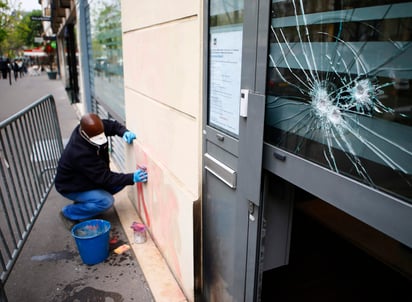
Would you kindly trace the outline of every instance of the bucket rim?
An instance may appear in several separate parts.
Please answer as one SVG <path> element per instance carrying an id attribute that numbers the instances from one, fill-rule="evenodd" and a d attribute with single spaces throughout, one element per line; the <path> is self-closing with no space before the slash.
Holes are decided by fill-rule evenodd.
<path id="1" fill-rule="evenodd" d="M 101 219 L 91 219 L 87 220 L 80 222 L 72 227 L 71 232 L 72 236 L 77 239 L 89 239 L 97 237 L 108 232 L 111 228 L 111 224 L 109 221 Z M 94 222 L 99 222 L 104 224 L 105 228 L 104 232 L 102 232 L 96 235 L 96 234 L 88 236 L 79 236 L 75 234 L 75 231 L 81 227 L 85 225 L 87 225 L 92 223 Z"/>

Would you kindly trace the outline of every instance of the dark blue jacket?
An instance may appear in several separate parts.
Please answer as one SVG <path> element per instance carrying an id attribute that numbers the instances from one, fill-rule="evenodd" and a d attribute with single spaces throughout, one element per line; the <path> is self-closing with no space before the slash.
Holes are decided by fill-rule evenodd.
<path id="1" fill-rule="evenodd" d="M 97 189 L 103 189 L 109 191 L 116 187 L 134 184 L 133 177 L 133 173 L 129 173 L 125 174 L 112 172 L 110 169 L 110 163 L 107 143 L 101 146 L 97 146 L 90 143 L 80 135 L 80 124 L 74 130 L 68 143 L 63 152 L 58 164 L 55 182 L 56 189 L 59 193 L 64 194 L 75 192 L 82 192 Z M 112 120 L 102 120 L 104 125 L 104 131 L 107 137 L 116 135 L 121 136 L 128 130 L 121 124 Z"/>

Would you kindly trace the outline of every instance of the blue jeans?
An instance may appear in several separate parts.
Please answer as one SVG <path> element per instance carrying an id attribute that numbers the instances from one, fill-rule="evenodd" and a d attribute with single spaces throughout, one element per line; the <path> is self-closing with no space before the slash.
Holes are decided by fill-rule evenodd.
<path id="1" fill-rule="evenodd" d="M 116 187 L 108 191 L 101 189 L 99 189 L 81 192 L 75 192 L 62 195 L 69 199 L 74 201 L 74 203 L 63 207 L 62 211 L 64 216 L 72 220 L 82 220 L 91 218 L 106 211 L 111 208 L 114 202 L 113 194 L 117 193 L 125 187 L 120 185 L 120 187 Z"/>

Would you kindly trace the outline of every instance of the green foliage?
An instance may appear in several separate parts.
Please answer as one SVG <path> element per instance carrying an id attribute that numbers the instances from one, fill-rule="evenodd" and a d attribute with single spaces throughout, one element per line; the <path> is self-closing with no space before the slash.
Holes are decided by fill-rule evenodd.
<path id="1" fill-rule="evenodd" d="M 2 43 L 6 40 L 8 33 L 8 28 L 10 24 L 10 19 L 9 15 L 10 13 L 10 9 L 7 1 L 0 0 L 0 50 Z"/>
<path id="2" fill-rule="evenodd" d="M 16 30 L 17 30 L 19 36 L 22 39 L 25 46 L 30 47 L 34 46 L 34 39 L 35 37 L 39 37 L 42 35 L 43 31 L 42 23 L 38 21 L 32 21 L 31 18 L 33 16 L 42 16 L 42 11 L 40 10 L 35 10 L 25 15 L 24 15 Z"/>
<path id="3" fill-rule="evenodd" d="M 34 37 L 41 36 L 43 29 L 41 22 L 31 20 L 30 16 L 42 16 L 42 10 L 37 10 L 27 13 L 21 11 L 19 2 L 15 0 L 0 0 L 0 55 L 6 55 L 12 58 L 19 55 L 20 52 L 25 48 L 31 48 L 34 44 Z"/>

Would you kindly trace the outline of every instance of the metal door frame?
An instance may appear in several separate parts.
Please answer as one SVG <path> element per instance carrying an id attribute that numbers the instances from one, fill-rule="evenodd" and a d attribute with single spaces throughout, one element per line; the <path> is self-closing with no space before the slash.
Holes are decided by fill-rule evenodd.
<path id="1" fill-rule="evenodd" d="M 205 31 L 204 42 L 204 60 L 203 97 L 203 127 L 204 131 L 203 150 L 206 150 L 206 142 L 212 142 L 218 146 L 224 141 L 229 152 L 238 158 L 235 169 L 237 174 L 236 193 L 237 202 L 248 202 L 250 206 L 250 211 L 256 220 L 248 225 L 246 268 L 244 291 L 244 301 L 254 301 L 259 299 L 259 283 L 261 272 L 260 264 L 263 260 L 260 251 L 263 220 L 263 184 L 262 174 L 271 173 L 319 197 L 338 208 L 411 247 L 410 231 L 412 222 L 409 218 L 411 214 L 412 206 L 399 199 L 358 183 L 353 180 L 310 162 L 300 157 L 266 143 L 258 136 L 264 132 L 259 122 L 264 122 L 263 118 L 259 120 L 259 116 L 264 115 L 266 94 L 266 81 L 269 21 L 271 1 L 263 0 L 245 3 L 244 9 L 242 71 L 241 88 L 249 90 L 249 98 L 248 115 L 247 119 L 240 119 L 239 128 L 239 138 L 235 139 L 207 125 L 208 117 L 208 36 L 209 0 L 204 2 L 204 27 Z M 305 178 L 299 171 L 309 170 L 318 177 Z M 347 194 L 336 194 L 336 187 L 340 187 L 342 192 Z M 205 199 L 207 191 L 204 185 L 202 203 Z M 205 170 L 203 170 L 203 179 L 205 180 Z M 221 160 L 227 160 L 223 154 Z M 250 125 L 254 118 L 256 123 Z M 328 185 L 320 185 L 320 183 L 327 183 Z M 374 212 L 369 211 L 374 207 Z"/>
<path id="2" fill-rule="evenodd" d="M 247 107 L 247 117 L 240 117 L 238 138 L 234 137 L 208 125 L 208 105 L 209 31 L 209 1 L 205 0 L 204 5 L 204 41 L 203 46 L 204 60 L 203 87 L 205 87 L 203 94 L 203 153 L 202 174 L 203 178 L 202 219 L 202 224 L 204 228 L 205 203 L 208 195 L 206 175 L 208 168 L 204 166 L 213 164 L 213 157 L 217 157 L 217 164 L 229 162 L 237 178 L 232 188 L 238 207 L 246 208 L 245 223 L 247 223 L 246 245 L 245 273 L 243 284 L 239 284 L 239 289 L 243 286 L 244 301 L 255 301 L 258 294 L 259 257 L 261 214 L 261 190 L 264 116 L 265 104 L 266 58 L 266 48 L 257 48 L 267 42 L 267 38 L 269 11 L 269 1 L 249 2 L 245 1 L 244 5 L 242 55 L 241 89 L 248 89 L 249 103 Z M 205 237 L 202 229 L 202 241 L 200 257 L 202 281 L 202 288 L 198 290 L 203 293 L 204 283 L 204 255 Z M 267 13 L 267 17 L 259 19 L 259 15 L 262 11 Z M 208 152 L 207 145 L 212 145 L 212 157 Z"/>

